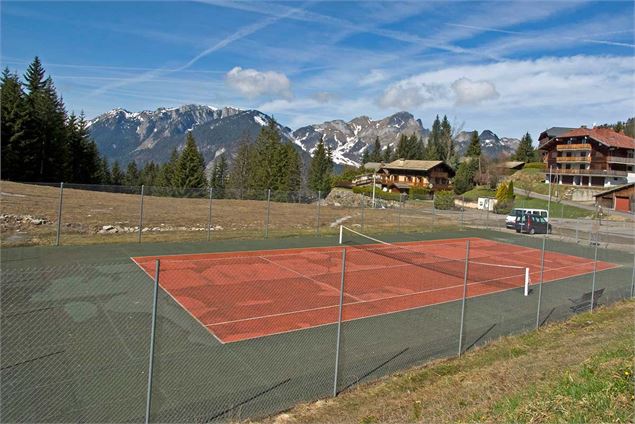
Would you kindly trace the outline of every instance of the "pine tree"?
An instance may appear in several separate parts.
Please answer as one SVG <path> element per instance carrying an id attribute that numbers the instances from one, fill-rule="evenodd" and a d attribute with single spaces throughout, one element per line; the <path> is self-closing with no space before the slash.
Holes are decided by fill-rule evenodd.
<path id="1" fill-rule="evenodd" d="M 277 172 L 285 172 L 278 167 L 283 158 L 281 157 L 280 138 L 275 120 L 271 119 L 267 126 L 262 127 L 254 145 L 252 159 L 250 165 L 252 172 L 248 181 L 247 180 L 248 187 L 258 193 L 263 194 L 269 189 L 275 190 L 278 189 L 279 181 L 284 177 Z"/>
<path id="2" fill-rule="evenodd" d="M 204 158 L 198 150 L 195 140 L 191 132 L 188 132 L 185 145 L 175 165 L 173 177 L 173 186 L 180 189 L 193 188 L 206 188 L 206 183 Z"/>
<path id="3" fill-rule="evenodd" d="M 11 179 L 18 180 L 23 179 L 25 167 L 25 153 L 24 148 L 25 138 L 24 125 L 26 117 L 26 107 L 24 95 L 19 78 L 17 74 L 11 74 L 7 68 L 5 68 L 0 79 L 0 97 L 1 151 L 0 155 L 1 159 L 1 178 L 4 180 Z"/>
<path id="4" fill-rule="evenodd" d="M 115 161 L 112 166 L 111 171 L 111 184 L 116 185 L 123 185 L 125 177 L 118 162 L 119 161 Z"/>
<path id="5" fill-rule="evenodd" d="M 481 154 L 481 149 L 479 136 L 477 131 L 473 131 L 471 136 L 470 143 L 466 152 L 466 156 L 471 157 L 479 157 Z"/>
<path id="6" fill-rule="evenodd" d="M 512 156 L 512 160 L 527 162 L 533 162 L 536 158 L 536 152 L 533 146 L 533 142 L 531 137 L 528 131 L 521 139 L 521 140 L 514 155 Z"/>
<path id="7" fill-rule="evenodd" d="M 394 156 L 392 148 L 393 147 L 389 144 L 388 144 L 385 149 L 383 153 L 383 158 L 382 158 L 384 163 L 388 163 L 394 160 Z"/>
<path id="8" fill-rule="evenodd" d="M 158 173 L 157 180 L 156 184 L 160 187 L 172 187 L 174 184 L 174 172 L 179 156 L 178 152 L 176 148 L 174 148 L 171 153 L 170 159 L 165 163 L 161 167 Z"/>
<path id="9" fill-rule="evenodd" d="M 99 183 L 105 185 L 112 185 L 112 176 L 107 157 L 103 155 L 100 159 L 99 172 Z"/>
<path id="10" fill-rule="evenodd" d="M 252 175 L 251 165 L 253 156 L 253 146 L 247 138 L 243 138 L 239 145 L 235 156 L 230 167 L 227 186 L 233 191 L 233 196 L 228 197 L 235 197 L 242 199 L 249 186 L 250 179 Z"/>
<path id="11" fill-rule="evenodd" d="M 455 156 L 455 152 L 454 143 L 452 137 L 452 128 L 447 116 L 444 115 L 443 119 L 440 126 L 440 145 L 444 148 L 443 155 L 443 161 L 449 162 Z"/>
<path id="12" fill-rule="evenodd" d="M 141 184 L 140 172 L 139 171 L 137 165 L 135 161 L 132 161 L 128 163 L 125 175 L 123 179 L 123 184 L 127 186 L 140 186 Z"/>
<path id="13" fill-rule="evenodd" d="M 222 154 L 217 158 L 215 159 L 214 164 L 212 170 L 210 181 L 210 186 L 213 191 L 214 198 L 224 198 L 227 180 L 227 174 L 228 166 L 227 161 L 224 154 Z"/>
<path id="14" fill-rule="evenodd" d="M 363 165 L 369 162 L 370 162 L 370 155 L 367 147 L 362 154 L 361 163 Z"/>
<path id="15" fill-rule="evenodd" d="M 77 183 L 96 183 L 100 182 L 100 159 L 96 145 L 89 135 L 89 134 L 83 114 L 78 118 L 72 113 L 69 117 L 66 124 L 65 146 L 66 158 L 66 165 L 64 168 L 64 173 L 66 181 Z M 60 166 L 64 166 L 61 162 Z"/>
<path id="16" fill-rule="evenodd" d="M 287 193 L 294 193 L 300 190 L 302 180 L 301 173 L 301 168 L 302 166 L 299 154 L 295 147 L 290 143 L 283 143 L 280 147 L 280 153 L 281 163 L 279 163 L 278 167 L 280 178 L 279 182 L 272 188 L 276 190 Z"/>
<path id="17" fill-rule="evenodd" d="M 454 190 L 456 194 L 462 194 L 470 190 L 474 187 L 474 180 L 478 171 L 478 161 L 473 159 L 467 159 L 461 163 L 458 168 L 454 180 Z"/>
<path id="18" fill-rule="evenodd" d="M 323 137 L 319 142 L 316 148 L 312 159 L 310 165 L 308 173 L 308 187 L 314 191 L 318 191 L 325 195 L 330 189 L 331 179 L 331 175 L 333 164 L 328 156 L 326 149 L 324 148 Z"/>
<path id="19" fill-rule="evenodd" d="M 140 180 L 143 185 L 152 187 L 154 186 L 158 186 L 159 179 L 160 169 L 159 165 L 151 161 L 144 165 L 140 172 Z"/>
<path id="20" fill-rule="evenodd" d="M 378 137 L 375 138 L 373 149 L 369 156 L 370 162 L 379 162 L 381 161 L 382 153 L 382 149 L 380 141 Z"/>

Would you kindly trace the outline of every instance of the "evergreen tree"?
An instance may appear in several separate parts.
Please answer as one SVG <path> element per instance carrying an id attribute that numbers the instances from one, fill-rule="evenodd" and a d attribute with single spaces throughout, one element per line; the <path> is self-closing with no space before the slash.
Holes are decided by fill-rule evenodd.
<path id="1" fill-rule="evenodd" d="M 383 153 L 383 158 L 382 158 L 384 163 L 388 163 L 394 160 L 394 156 L 392 148 L 393 147 L 389 144 L 388 144 L 385 149 Z"/>
<path id="2" fill-rule="evenodd" d="M 174 187 L 181 189 L 190 188 L 205 188 L 207 184 L 205 173 L 205 167 L 203 155 L 199 152 L 194 138 L 191 132 L 188 132 L 185 145 L 175 165 L 172 181 Z"/>
<path id="3" fill-rule="evenodd" d="M 440 125 L 440 144 L 443 148 L 443 158 L 446 162 L 450 162 L 451 158 L 455 157 L 455 152 L 454 143 L 452 137 L 452 128 L 447 116 L 444 115 L 443 119 Z"/>
<path id="4" fill-rule="evenodd" d="M 141 184 L 140 172 L 139 171 L 137 165 L 135 161 L 132 161 L 128 163 L 125 175 L 123 179 L 123 184 L 127 186 L 140 186 Z"/>
<path id="5" fill-rule="evenodd" d="M 400 137 L 395 155 L 398 158 L 402 158 L 407 160 L 414 159 L 422 159 L 424 153 L 420 149 L 419 141 L 415 133 L 409 136 L 402 134 Z"/>
<path id="6" fill-rule="evenodd" d="M 26 107 L 24 95 L 19 78 L 17 74 L 11 74 L 7 68 L 5 68 L 0 79 L 0 97 L 1 151 L 0 155 L 1 159 L 1 177 L 3 180 L 12 179 L 18 180 L 23 178 L 25 167 L 25 154 L 24 149 L 25 137 L 24 127 L 26 116 Z"/>
<path id="7" fill-rule="evenodd" d="M 531 137 L 528 131 L 521 139 L 521 140 L 514 155 L 512 155 L 512 160 L 527 162 L 531 162 L 536 160 L 536 152 L 533 146 L 533 142 Z"/>
<path id="8" fill-rule="evenodd" d="M 382 157 L 382 149 L 380 141 L 378 137 L 375 138 L 373 149 L 369 157 L 371 163 L 372 162 L 380 162 Z"/>
<path id="9" fill-rule="evenodd" d="M 254 145 L 251 166 L 252 174 L 247 182 L 250 189 L 263 194 L 267 189 L 278 190 L 278 182 L 284 177 L 276 172 L 281 171 L 278 166 L 281 161 L 280 137 L 275 120 L 271 119 L 267 126 L 262 127 Z"/>
<path id="10" fill-rule="evenodd" d="M 441 154 L 438 148 L 439 148 L 438 142 L 434 141 L 430 138 L 429 137 L 428 142 L 428 143 L 426 147 L 424 156 L 425 160 L 440 160 L 441 156 Z"/>
<path id="11" fill-rule="evenodd" d="M 466 152 L 466 156 L 471 157 L 479 157 L 481 154 L 481 149 L 479 136 L 477 131 L 473 131 L 471 136 L 470 143 Z"/>
<path id="12" fill-rule="evenodd" d="M 423 141 L 423 138 L 417 138 L 417 145 L 416 152 L 417 150 L 417 155 L 416 159 L 420 160 L 424 160 L 425 159 L 426 151 L 425 145 Z"/>
<path id="13" fill-rule="evenodd" d="M 214 164 L 212 170 L 210 181 L 210 186 L 213 191 L 214 198 L 224 198 L 227 180 L 227 176 L 228 166 L 227 161 L 224 154 L 222 154 L 217 158 L 215 159 Z"/>
<path id="14" fill-rule="evenodd" d="M 363 154 L 362 153 L 361 164 L 363 165 L 369 162 L 370 162 L 370 156 L 368 148 L 365 148 Z"/>
<path id="15" fill-rule="evenodd" d="M 172 187 L 174 184 L 174 172 L 179 156 L 178 152 L 176 148 L 174 148 L 171 153 L 170 159 L 165 163 L 161 167 L 158 174 L 156 184 L 160 187 Z"/>
<path id="16" fill-rule="evenodd" d="M 253 146 L 248 139 L 244 138 L 239 145 L 236 154 L 229 170 L 228 181 L 227 186 L 234 191 L 235 197 L 242 199 L 249 186 L 250 179 L 252 174 L 251 166 L 253 155 Z"/>
<path id="17" fill-rule="evenodd" d="M 280 178 L 276 185 L 272 189 L 286 193 L 290 193 L 299 191 L 302 183 L 301 168 L 302 166 L 299 154 L 295 147 L 290 143 L 282 143 L 279 149 L 280 151 L 279 155 L 280 161 L 277 167 Z"/>
<path id="18" fill-rule="evenodd" d="M 157 164 L 152 161 L 146 163 L 141 170 L 140 175 L 140 180 L 143 185 L 150 186 L 158 186 L 160 176 L 161 168 Z"/>
<path id="19" fill-rule="evenodd" d="M 112 166 L 111 171 L 111 184 L 116 185 L 123 185 L 125 177 L 124 173 L 123 173 L 119 164 L 118 161 L 115 161 Z"/>
<path id="20" fill-rule="evenodd" d="M 90 138 L 85 119 L 81 114 L 79 118 L 72 114 L 68 118 L 66 125 L 65 147 L 66 155 L 66 165 L 64 168 L 65 180 L 74 183 L 96 183 L 100 182 L 100 169 L 101 161 L 95 144 Z"/>
<path id="21" fill-rule="evenodd" d="M 471 158 L 466 158 L 459 166 L 456 173 L 454 180 L 454 190 L 456 194 L 462 194 L 470 190 L 474 187 L 474 180 L 477 174 L 478 170 L 478 160 Z"/>
<path id="22" fill-rule="evenodd" d="M 312 159 L 310 165 L 308 173 L 308 187 L 313 190 L 321 192 L 323 196 L 329 191 L 331 183 L 331 175 L 333 164 L 327 153 L 326 149 L 324 148 L 323 137 L 319 142 L 316 148 Z"/>
<path id="23" fill-rule="evenodd" d="M 99 171 L 99 183 L 105 185 L 112 185 L 112 176 L 108 161 L 108 159 L 104 156 L 100 158 Z"/>

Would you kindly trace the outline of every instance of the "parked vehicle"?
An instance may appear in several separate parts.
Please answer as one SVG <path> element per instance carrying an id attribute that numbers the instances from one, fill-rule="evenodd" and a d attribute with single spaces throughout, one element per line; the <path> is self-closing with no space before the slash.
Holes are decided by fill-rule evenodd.
<path id="1" fill-rule="evenodd" d="M 551 234 L 552 230 L 551 224 L 547 222 L 546 218 L 540 215 L 536 214 L 525 214 L 520 216 L 519 216 L 515 223 L 515 229 L 517 233 L 538 234 L 545 234 L 543 233 Z"/>
<path id="2" fill-rule="evenodd" d="M 540 209 L 515 208 L 509 213 L 509 214 L 506 218 L 506 228 L 511 229 L 515 229 L 515 225 L 518 218 L 526 214 L 532 214 L 541 216 L 545 218 L 548 223 L 549 219 L 549 214 L 548 210 Z"/>

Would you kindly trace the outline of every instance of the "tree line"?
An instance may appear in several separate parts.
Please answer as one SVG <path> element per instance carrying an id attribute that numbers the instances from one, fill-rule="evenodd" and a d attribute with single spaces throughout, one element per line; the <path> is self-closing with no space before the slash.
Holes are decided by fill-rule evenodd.
<path id="1" fill-rule="evenodd" d="M 67 113 L 62 97 L 58 95 L 51 76 L 47 76 L 39 58 L 35 57 L 22 78 L 5 67 L 0 78 L 1 124 L 1 178 L 9 180 L 48 182 L 101 183 L 107 163 L 99 154 L 96 144 L 91 139 L 83 114 Z"/>

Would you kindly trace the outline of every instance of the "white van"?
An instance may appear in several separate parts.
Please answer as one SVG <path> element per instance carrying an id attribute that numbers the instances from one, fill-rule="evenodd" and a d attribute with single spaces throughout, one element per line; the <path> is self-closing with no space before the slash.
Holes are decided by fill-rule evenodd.
<path id="1" fill-rule="evenodd" d="M 549 222 L 549 211 L 542 209 L 520 208 L 514 208 L 509 214 L 506 218 L 506 228 L 511 229 L 515 229 L 515 223 L 517 218 L 526 214 L 533 214 L 538 215 L 545 218 L 546 221 Z"/>

